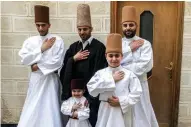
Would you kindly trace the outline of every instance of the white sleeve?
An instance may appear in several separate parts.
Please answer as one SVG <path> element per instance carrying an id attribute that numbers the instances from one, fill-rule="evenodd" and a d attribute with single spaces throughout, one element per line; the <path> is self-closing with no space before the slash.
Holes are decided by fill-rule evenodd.
<path id="1" fill-rule="evenodd" d="M 140 99 L 140 97 L 142 93 L 142 88 L 139 80 L 135 74 L 131 73 L 130 77 L 129 80 L 130 78 L 129 87 L 129 92 L 128 96 L 119 96 L 119 100 L 121 108 L 123 113 L 126 113 L 127 112 L 129 107 L 132 105 L 136 104 Z"/>
<path id="2" fill-rule="evenodd" d="M 84 109 L 79 111 L 78 112 L 78 119 L 81 120 L 85 120 L 89 118 L 90 111 L 89 107 L 84 107 Z"/>
<path id="3" fill-rule="evenodd" d="M 139 59 L 135 62 L 133 62 L 123 66 L 125 68 L 132 71 L 133 72 L 138 76 L 142 76 L 141 75 L 148 72 L 152 69 L 153 65 L 153 53 L 152 48 L 150 42 L 147 41 L 147 43 L 146 41 L 142 47 L 140 47 L 141 51 L 141 54 Z"/>
<path id="4" fill-rule="evenodd" d="M 51 55 L 50 53 L 49 59 L 45 60 L 41 60 L 41 61 L 37 63 L 37 65 L 44 75 L 46 75 L 53 72 L 57 70 L 62 66 L 63 60 L 64 56 L 63 58 L 64 52 L 64 44 L 62 38 L 61 40 L 57 40 L 58 45 L 53 45 Z"/>
<path id="5" fill-rule="evenodd" d="M 65 115 L 72 116 L 72 105 L 70 103 L 70 97 L 69 99 L 63 102 L 61 106 L 61 112 Z"/>
<path id="6" fill-rule="evenodd" d="M 18 53 L 21 58 L 21 62 L 25 65 L 31 65 L 35 63 L 39 62 L 42 56 L 41 49 L 41 45 L 39 45 L 36 49 L 32 49 L 31 47 L 31 43 L 33 43 L 28 40 L 26 40 L 23 45 L 20 51 L 18 52 L 20 53 Z"/>
<path id="7" fill-rule="evenodd" d="M 99 71 L 95 73 L 95 74 L 90 80 L 87 84 L 87 86 L 89 94 L 93 96 L 94 97 L 99 96 L 97 95 L 106 91 L 114 91 L 115 89 L 115 82 L 111 74 L 108 72 L 100 73 Z"/>

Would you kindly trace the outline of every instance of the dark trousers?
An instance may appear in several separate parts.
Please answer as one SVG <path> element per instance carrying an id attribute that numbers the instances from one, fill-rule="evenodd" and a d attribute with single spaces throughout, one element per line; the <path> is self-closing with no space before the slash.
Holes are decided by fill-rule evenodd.
<path id="1" fill-rule="evenodd" d="M 98 98 L 99 97 L 95 98 L 89 97 L 87 98 L 90 105 L 89 106 L 90 110 L 90 114 L 89 121 L 92 126 L 93 127 L 95 127 L 97 120 L 99 106 L 100 102 Z"/>
<path id="2" fill-rule="evenodd" d="M 98 112 L 95 111 L 95 109 L 90 108 L 90 114 L 89 121 L 92 126 L 93 127 L 95 127 L 97 120 L 97 116 Z"/>

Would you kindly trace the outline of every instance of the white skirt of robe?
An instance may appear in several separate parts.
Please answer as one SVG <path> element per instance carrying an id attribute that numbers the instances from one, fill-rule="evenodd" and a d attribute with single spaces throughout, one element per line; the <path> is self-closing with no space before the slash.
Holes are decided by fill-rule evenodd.
<path id="1" fill-rule="evenodd" d="M 97 124 L 96 122 L 96 127 L 131 127 L 131 122 L 132 118 L 131 115 L 131 111 L 130 109 L 127 113 L 123 114 L 121 108 L 119 107 L 113 107 L 111 106 L 106 102 L 101 101 L 99 108 L 98 115 Z"/>
<path id="2" fill-rule="evenodd" d="M 67 127 L 91 127 L 91 125 L 89 121 L 87 120 L 89 119 L 85 120 L 83 120 L 79 121 L 81 120 L 72 119 L 70 118 L 66 126 Z"/>
<path id="3" fill-rule="evenodd" d="M 62 127 L 61 118 L 60 108 L 59 97 L 59 91 L 60 81 L 57 74 L 53 73 L 45 76 L 39 71 L 35 71 L 37 72 L 32 72 L 30 76 L 29 86 L 26 98 L 24 105 L 18 125 L 18 127 Z"/>
<path id="4" fill-rule="evenodd" d="M 135 103 L 134 110 L 134 123 L 133 121 L 134 127 L 159 127 L 154 111 L 150 101 L 150 97 L 149 93 L 148 82 L 146 81 L 142 81 L 141 83 L 143 91 L 142 95 L 141 96 L 140 100 L 136 105 Z"/>

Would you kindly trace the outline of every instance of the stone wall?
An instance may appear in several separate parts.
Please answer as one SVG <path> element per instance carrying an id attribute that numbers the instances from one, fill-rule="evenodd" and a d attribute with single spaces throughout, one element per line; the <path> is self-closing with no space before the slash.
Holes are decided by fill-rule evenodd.
<path id="1" fill-rule="evenodd" d="M 105 38 L 110 29 L 110 2 L 68 2 L 62 1 L 56 2 L 34 2 L 36 1 L 30 2 L 31 1 L 23 2 L 15 2 L 8 1 L 4 2 L 1 2 L 1 64 L 1 117 L 1 123 L 17 123 L 19 119 L 22 108 L 25 98 L 28 86 L 28 79 L 30 68 L 25 66 L 21 65 L 20 60 L 18 53 L 25 39 L 31 36 L 38 34 L 35 27 L 34 20 L 34 5 L 38 4 L 50 6 L 50 18 L 51 25 L 50 32 L 59 35 L 63 38 L 65 45 L 66 50 L 70 44 L 79 39 L 77 32 L 76 25 L 76 11 L 78 3 L 87 3 L 90 5 L 92 17 L 92 24 L 94 28 L 92 33 L 94 37 L 100 40 L 105 44 Z"/>
<path id="2" fill-rule="evenodd" d="M 184 25 L 183 42 L 182 59 L 181 80 L 180 96 L 179 109 L 179 127 L 191 127 L 191 2 L 185 2 L 185 8 Z"/>

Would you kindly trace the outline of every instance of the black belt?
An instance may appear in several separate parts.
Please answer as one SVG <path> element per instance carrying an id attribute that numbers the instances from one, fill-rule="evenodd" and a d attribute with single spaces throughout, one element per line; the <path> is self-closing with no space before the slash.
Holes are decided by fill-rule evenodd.
<path id="1" fill-rule="evenodd" d="M 69 118 L 78 120 L 78 118 L 74 117 L 76 118 L 74 118 L 70 116 L 69 117 Z"/>
<path id="2" fill-rule="evenodd" d="M 109 101 L 104 100 L 100 100 L 100 101 L 107 102 Z"/>

